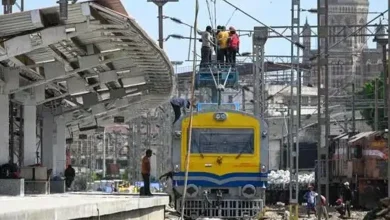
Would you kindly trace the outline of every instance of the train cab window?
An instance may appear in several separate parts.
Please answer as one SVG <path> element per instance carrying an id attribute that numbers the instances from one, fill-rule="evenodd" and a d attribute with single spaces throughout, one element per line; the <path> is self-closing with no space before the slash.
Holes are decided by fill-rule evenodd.
<path id="1" fill-rule="evenodd" d="M 205 129 L 201 128 L 193 128 L 192 133 L 192 139 L 191 141 L 192 145 L 191 149 L 191 153 L 214 154 L 216 153 L 221 154 L 254 154 L 254 129 L 228 128 L 229 129 L 223 128 L 224 129 L 218 128 Z"/>
<path id="2" fill-rule="evenodd" d="M 354 157 L 358 159 L 361 159 L 363 156 L 363 150 L 361 145 L 357 145 L 355 150 L 354 153 L 355 153 Z"/>

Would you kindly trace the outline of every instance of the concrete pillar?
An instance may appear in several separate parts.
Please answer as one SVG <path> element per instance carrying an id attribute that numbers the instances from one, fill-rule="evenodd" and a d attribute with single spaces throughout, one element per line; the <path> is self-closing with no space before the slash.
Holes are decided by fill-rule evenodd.
<path id="1" fill-rule="evenodd" d="M 56 139 L 52 141 L 55 142 L 53 152 L 54 150 L 54 164 L 53 171 L 55 175 L 57 175 L 61 173 L 63 174 L 65 169 L 66 163 L 66 125 L 64 116 L 60 116 L 55 119 L 56 125 L 56 134 L 52 136 Z"/>
<path id="2" fill-rule="evenodd" d="M 8 162 L 9 160 L 9 96 L 7 95 L 0 95 L 0 165 Z"/>
<path id="3" fill-rule="evenodd" d="M 54 160 L 53 141 L 55 123 L 54 120 L 54 116 L 49 112 L 43 112 L 43 122 L 42 149 L 42 161 L 43 165 L 49 169 L 54 169 Z"/>
<path id="4" fill-rule="evenodd" d="M 23 159 L 24 163 L 23 165 L 26 166 L 33 165 L 31 164 L 36 164 L 36 151 L 37 147 L 36 132 L 36 113 L 37 115 L 36 106 L 34 105 L 25 105 L 23 110 L 24 118 L 24 155 Z"/>

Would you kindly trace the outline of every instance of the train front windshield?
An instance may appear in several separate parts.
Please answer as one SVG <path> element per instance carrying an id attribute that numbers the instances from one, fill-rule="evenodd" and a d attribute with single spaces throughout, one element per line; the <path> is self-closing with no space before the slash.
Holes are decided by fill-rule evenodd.
<path id="1" fill-rule="evenodd" d="M 200 154 L 254 154 L 254 129 L 242 128 L 244 129 L 238 128 L 192 128 L 191 153 Z"/>

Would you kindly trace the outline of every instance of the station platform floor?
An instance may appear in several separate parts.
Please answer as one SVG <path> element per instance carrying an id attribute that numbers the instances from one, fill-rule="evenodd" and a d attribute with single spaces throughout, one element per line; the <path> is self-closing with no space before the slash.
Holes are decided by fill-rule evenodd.
<path id="1" fill-rule="evenodd" d="M 0 196 L 0 220 L 56 220 L 79 219 L 138 219 L 159 220 L 164 219 L 164 211 L 166 206 L 169 202 L 168 196 L 162 195 L 158 195 L 151 197 L 145 197 L 136 195 L 122 194 L 84 193 L 68 193 L 64 194 L 41 195 L 33 196 L 16 197 L 4 196 Z"/>

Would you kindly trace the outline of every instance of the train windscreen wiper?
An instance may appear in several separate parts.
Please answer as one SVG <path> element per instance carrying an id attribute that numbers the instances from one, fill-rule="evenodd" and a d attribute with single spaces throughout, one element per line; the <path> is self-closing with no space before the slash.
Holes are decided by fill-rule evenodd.
<path id="1" fill-rule="evenodd" d="M 247 148 L 252 146 L 252 142 L 251 144 L 252 141 L 247 141 L 245 144 L 245 146 L 236 157 L 237 160 L 243 153 Z"/>
<path id="2" fill-rule="evenodd" d="M 196 139 L 191 139 L 194 141 L 194 145 L 196 145 L 199 153 L 202 158 L 204 158 L 203 151 L 202 153 L 201 148 L 199 144 L 200 143 L 197 143 Z"/>

